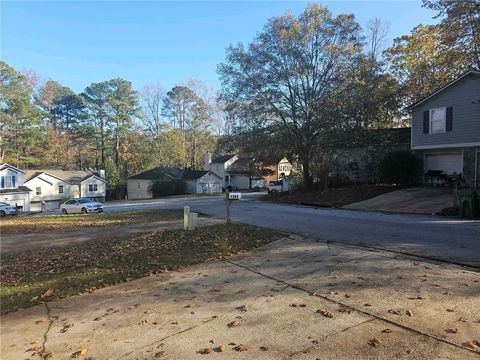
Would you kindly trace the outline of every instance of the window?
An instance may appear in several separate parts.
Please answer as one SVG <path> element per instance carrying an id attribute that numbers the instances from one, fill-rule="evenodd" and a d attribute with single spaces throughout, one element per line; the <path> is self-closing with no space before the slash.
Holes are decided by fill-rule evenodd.
<path id="1" fill-rule="evenodd" d="M 442 133 L 446 132 L 446 108 L 433 108 L 435 109 L 430 109 L 430 125 L 429 129 L 431 134 L 438 133 Z"/>
<path id="2" fill-rule="evenodd" d="M 58 192 L 59 194 L 63 194 L 64 192 L 64 186 L 63 185 L 59 185 L 58 190 L 59 188 Z"/>
<path id="3" fill-rule="evenodd" d="M 89 192 L 94 192 L 98 191 L 98 186 L 95 182 L 95 184 L 89 184 Z"/>
<path id="4" fill-rule="evenodd" d="M 36 195 L 41 195 L 41 187 L 36 187 Z"/>
<path id="5" fill-rule="evenodd" d="M 15 176 L 2 176 L 1 187 L 4 188 L 14 188 L 15 186 Z"/>

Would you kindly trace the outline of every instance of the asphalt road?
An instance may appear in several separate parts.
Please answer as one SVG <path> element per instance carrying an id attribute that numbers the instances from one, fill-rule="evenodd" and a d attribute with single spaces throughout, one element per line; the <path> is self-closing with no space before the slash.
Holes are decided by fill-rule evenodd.
<path id="1" fill-rule="evenodd" d="M 314 236 L 320 239 L 378 248 L 461 264 L 480 268 L 480 221 L 472 221 L 455 218 L 444 218 L 436 216 L 418 215 L 392 214 L 362 211 L 331 209 L 322 209 L 300 206 L 277 204 L 257 200 L 258 194 L 243 194 L 243 199 L 232 204 L 232 220 L 249 224 L 305 235 Z M 223 197 L 215 197 L 167 198 L 169 199 L 122 202 L 113 202 L 106 205 L 105 211 L 115 211 L 135 209 L 181 208 L 188 205 L 194 211 L 221 218 L 225 218 L 225 203 Z"/>

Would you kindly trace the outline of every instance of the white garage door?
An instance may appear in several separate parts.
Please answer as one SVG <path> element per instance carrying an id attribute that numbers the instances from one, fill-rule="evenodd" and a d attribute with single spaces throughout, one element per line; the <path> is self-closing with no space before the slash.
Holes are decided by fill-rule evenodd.
<path id="1" fill-rule="evenodd" d="M 425 166 L 424 168 L 425 172 L 429 170 L 441 170 L 449 175 L 454 173 L 463 173 L 463 155 L 460 151 L 460 153 L 431 154 L 426 154 L 425 159 Z"/>

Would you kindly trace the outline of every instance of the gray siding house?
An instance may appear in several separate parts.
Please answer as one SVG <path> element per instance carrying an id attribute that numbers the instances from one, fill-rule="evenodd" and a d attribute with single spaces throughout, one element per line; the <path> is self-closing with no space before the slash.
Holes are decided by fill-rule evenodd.
<path id="1" fill-rule="evenodd" d="M 221 192 L 222 186 L 222 179 L 210 171 L 192 170 L 173 167 L 158 167 L 130 177 L 127 179 L 127 198 L 132 200 L 139 199 L 149 199 L 154 197 L 184 194 L 216 193 Z M 156 183 L 157 193 L 155 194 L 154 187 Z"/>
<path id="2" fill-rule="evenodd" d="M 466 185 L 478 189 L 480 178 L 479 174 L 480 140 L 480 71 L 470 70 L 440 89 L 409 107 L 412 114 L 412 125 L 411 148 L 418 157 L 422 160 L 424 173 L 430 170 L 441 171 L 448 175 L 456 173 L 462 175 Z"/>

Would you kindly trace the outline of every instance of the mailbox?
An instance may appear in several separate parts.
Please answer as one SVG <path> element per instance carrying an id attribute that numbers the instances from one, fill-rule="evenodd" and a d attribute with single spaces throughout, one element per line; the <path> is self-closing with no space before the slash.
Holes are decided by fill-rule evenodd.
<path id="1" fill-rule="evenodd" d="M 229 193 L 229 200 L 240 200 L 241 198 L 241 193 L 237 192 L 231 192 L 233 193 Z"/>

